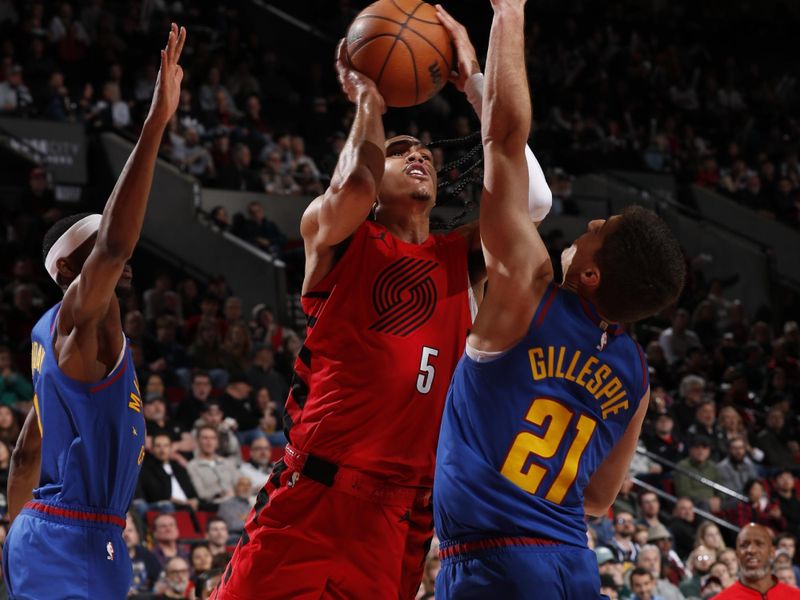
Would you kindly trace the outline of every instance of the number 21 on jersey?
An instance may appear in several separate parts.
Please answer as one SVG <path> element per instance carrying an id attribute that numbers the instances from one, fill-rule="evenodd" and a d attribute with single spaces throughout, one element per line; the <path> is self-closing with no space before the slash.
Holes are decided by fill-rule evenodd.
<path id="1" fill-rule="evenodd" d="M 578 415 L 574 430 L 570 427 L 575 419 L 575 413 L 557 400 L 546 398 L 536 398 L 532 403 L 524 420 L 534 425 L 542 427 L 549 420 L 541 436 L 527 430 L 518 433 L 501 469 L 501 474 L 518 486 L 531 494 L 537 494 L 544 478 L 549 472 L 558 470 L 557 475 L 543 497 L 547 500 L 560 505 L 577 476 L 581 458 L 595 430 L 597 424 L 596 420 L 582 414 Z M 566 442 L 570 444 L 562 465 L 551 465 L 548 460 L 555 456 L 561 445 Z"/>

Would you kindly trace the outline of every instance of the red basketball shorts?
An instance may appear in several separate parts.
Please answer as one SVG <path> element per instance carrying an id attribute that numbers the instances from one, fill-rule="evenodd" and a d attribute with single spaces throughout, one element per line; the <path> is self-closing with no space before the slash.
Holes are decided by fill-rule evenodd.
<path id="1" fill-rule="evenodd" d="M 433 519 L 428 493 L 424 501 L 403 494 L 401 498 L 391 492 L 398 486 L 386 486 L 387 493 L 376 490 L 382 501 L 376 501 L 374 478 L 345 478 L 340 470 L 334 485 L 330 487 L 289 471 L 280 462 L 274 474 L 259 495 L 242 537 L 212 599 L 217 600 L 304 600 L 319 599 L 412 600 L 419 589 L 426 555 L 433 535 Z"/>

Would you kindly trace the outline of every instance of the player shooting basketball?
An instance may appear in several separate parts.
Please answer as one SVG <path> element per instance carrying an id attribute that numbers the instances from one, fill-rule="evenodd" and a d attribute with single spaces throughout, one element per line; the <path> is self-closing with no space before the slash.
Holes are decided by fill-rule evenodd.
<path id="1" fill-rule="evenodd" d="M 165 128 L 177 108 L 183 72 L 178 63 L 187 33 L 173 24 L 166 47 L 161 53 L 161 65 L 150 110 L 139 139 L 101 215 L 80 215 L 58 221 L 44 236 L 45 269 L 64 292 L 64 299 L 44 314 L 32 331 L 32 366 L 34 389 L 34 409 L 28 416 L 15 451 L 8 485 L 9 515 L 14 520 L 3 550 L 3 572 L 10 598 L 69 598 L 102 599 L 125 598 L 133 572 L 122 534 L 144 454 L 145 425 L 133 361 L 123 331 L 115 288 L 130 285 L 131 273 L 127 265 L 140 235 L 152 181 L 156 157 Z"/>
<path id="2" fill-rule="evenodd" d="M 480 226 L 489 285 L 467 343 L 465 359 L 458 364 L 447 400 L 438 446 L 434 508 L 437 531 L 441 540 L 442 568 L 436 582 L 436 598 L 558 598 L 584 600 L 601 597 L 596 558 L 586 546 L 585 514 L 604 514 L 618 493 L 636 445 L 649 397 L 647 365 L 641 348 L 623 330 L 620 324 L 649 316 L 678 299 L 686 272 L 680 247 L 664 223 L 652 212 L 635 207 L 607 220 L 593 221 L 563 258 L 565 276 L 561 288 L 553 284 L 553 267 L 539 233 L 528 218 L 524 149 L 531 124 L 531 107 L 524 60 L 524 0 L 492 0 L 494 11 L 487 63 L 482 128 L 486 169 L 481 203 Z"/>
<path id="3" fill-rule="evenodd" d="M 469 286 L 483 287 L 484 275 L 476 223 L 447 234 L 430 234 L 428 217 L 436 201 L 437 177 L 430 150 L 412 136 L 399 136 L 386 141 L 382 120 L 386 104 L 372 81 L 349 66 L 342 43 L 338 50 L 337 68 L 343 91 L 356 106 L 355 119 L 327 192 L 312 202 L 300 223 L 307 257 L 302 303 L 308 318 L 307 339 L 296 363 L 292 390 L 286 405 L 286 431 L 290 441 L 286 454 L 261 492 L 215 598 L 222 600 L 258 598 L 413 598 L 418 590 L 427 549 L 432 537 L 431 488 L 440 418 L 447 387 L 471 325 Z M 472 79 L 471 98 L 479 102 L 480 82 L 477 59 L 464 29 L 443 12 L 439 14 L 455 39 L 459 68 L 453 79 L 460 90 Z M 531 215 L 539 221 L 548 212 L 551 196 L 532 154 L 531 178 L 539 186 L 531 201 Z M 470 266 L 470 255 L 480 260 Z"/>

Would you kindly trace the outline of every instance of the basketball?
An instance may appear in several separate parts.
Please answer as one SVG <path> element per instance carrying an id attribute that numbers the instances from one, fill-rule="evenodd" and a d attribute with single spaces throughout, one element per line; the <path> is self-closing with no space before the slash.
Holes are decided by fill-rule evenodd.
<path id="1" fill-rule="evenodd" d="M 407 107 L 423 103 L 436 94 L 446 83 L 451 70 L 453 54 L 449 32 L 440 24 L 434 6 L 420 0 L 380 0 L 365 8 L 352 23 L 347 34 L 347 53 L 353 67 L 374 80 L 388 106 L 397 107 Z"/>

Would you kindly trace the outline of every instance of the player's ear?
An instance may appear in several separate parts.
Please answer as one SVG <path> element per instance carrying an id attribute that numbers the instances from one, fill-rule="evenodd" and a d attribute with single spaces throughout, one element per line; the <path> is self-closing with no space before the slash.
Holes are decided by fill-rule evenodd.
<path id="1" fill-rule="evenodd" d="M 75 272 L 68 259 L 64 258 L 58 258 L 56 264 L 60 281 L 70 281 L 76 277 L 78 273 Z"/>
<path id="2" fill-rule="evenodd" d="M 599 286 L 601 278 L 601 275 L 598 267 L 593 264 L 589 264 L 580 271 L 580 285 L 591 293 L 594 293 Z"/>

